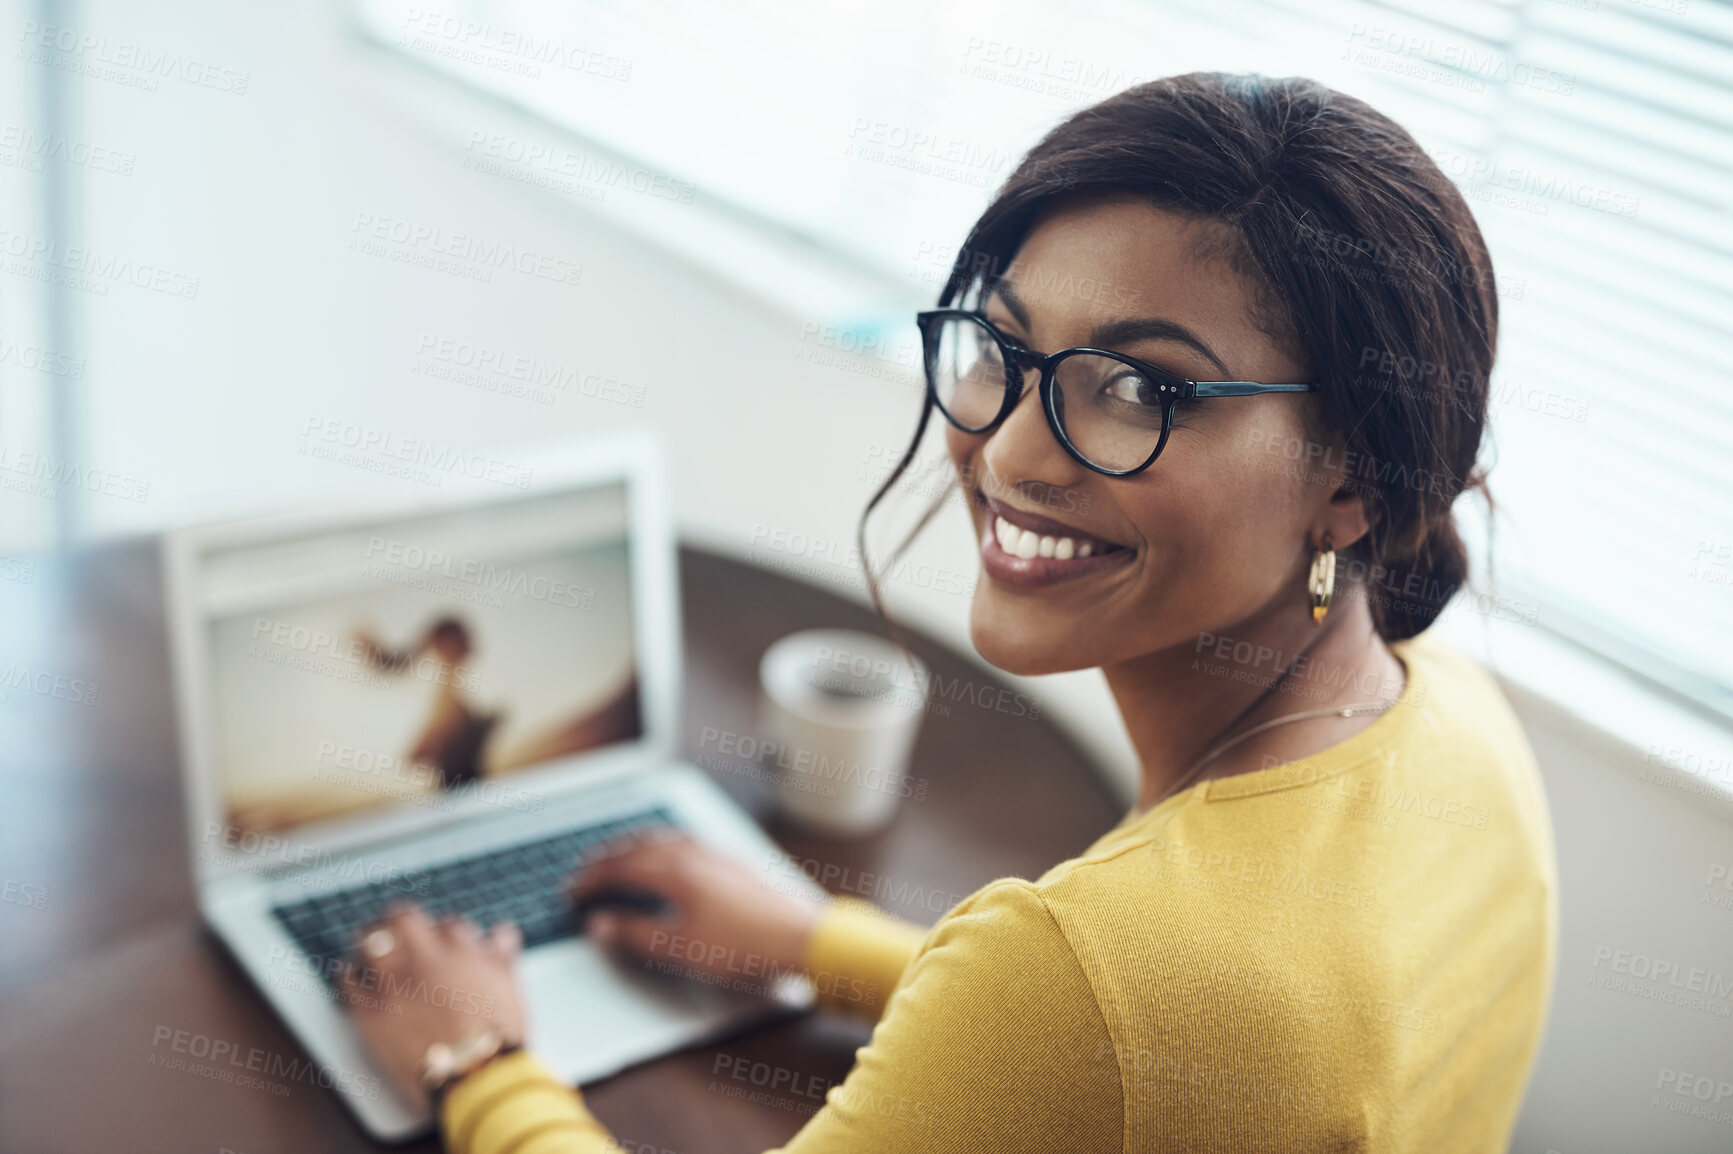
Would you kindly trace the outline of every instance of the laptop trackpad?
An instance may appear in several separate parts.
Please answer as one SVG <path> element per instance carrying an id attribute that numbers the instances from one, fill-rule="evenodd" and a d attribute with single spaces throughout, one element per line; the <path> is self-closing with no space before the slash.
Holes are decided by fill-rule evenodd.
<path id="1" fill-rule="evenodd" d="M 657 972 L 655 964 L 613 959 L 585 937 L 550 942 L 527 953 L 520 962 L 527 1002 L 531 1048 L 549 1067 L 572 1083 L 594 1080 L 634 1062 L 669 1051 L 709 1033 L 753 1006 L 758 999 L 732 995 L 701 983 Z"/>

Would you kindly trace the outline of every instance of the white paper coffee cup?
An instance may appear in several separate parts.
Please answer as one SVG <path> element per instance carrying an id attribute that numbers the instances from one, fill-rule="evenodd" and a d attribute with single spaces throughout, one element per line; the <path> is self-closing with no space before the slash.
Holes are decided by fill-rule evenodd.
<path id="1" fill-rule="evenodd" d="M 895 816 L 899 799 L 911 792 L 906 764 L 924 712 L 929 673 L 917 658 L 913 667 L 896 646 L 884 638 L 853 630 L 815 629 L 790 634 L 771 645 L 760 662 L 761 694 L 758 734 L 764 743 L 760 766 L 770 774 L 780 810 L 793 821 L 825 835 L 856 837 L 879 831 Z"/>

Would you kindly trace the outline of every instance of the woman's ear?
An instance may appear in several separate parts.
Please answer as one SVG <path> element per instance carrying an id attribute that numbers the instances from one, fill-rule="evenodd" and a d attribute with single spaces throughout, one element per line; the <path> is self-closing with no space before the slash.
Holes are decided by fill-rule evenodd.
<path id="1" fill-rule="evenodd" d="M 1313 527 L 1312 542 L 1321 541 L 1327 534 L 1334 549 L 1343 550 L 1353 545 L 1370 531 L 1371 520 L 1366 507 L 1367 496 L 1363 487 L 1351 478 L 1346 478 L 1332 493 L 1318 522 Z"/>
<path id="2" fill-rule="evenodd" d="M 1377 499 L 1374 491 L 1355 474 L 1350 462 L 1358 455 L 1349 452 L 1345 436 L 1336 431 L 1326 432 L 1318 427 L 1314 413 L 1308 432 L 1308 445 L 1320 450 L 1321 463 L 1320 472 L 1312 475 L 1318 485 L 1328 487 L 1328 496 L 1319 507 L 1315 505 L 1307 539 L 1312 548 L 1319 548 L 1327 535 L 1336 551 L 1346 549 L 1364 537 L 1370 530 L 1373 518 L 1366 505 L 1369 499 Z"/>

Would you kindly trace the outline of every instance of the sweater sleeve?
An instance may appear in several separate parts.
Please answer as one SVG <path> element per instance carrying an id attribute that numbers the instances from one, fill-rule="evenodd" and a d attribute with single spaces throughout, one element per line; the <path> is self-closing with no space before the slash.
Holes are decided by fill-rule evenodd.
<path id="1" fill-rule="evenodd" d="M 1123 1133 L 1121 1085 L 1106 1024 L 1083 969 L 1036 889 L 1025 881 L 996 882 L 963 902 L 925 936 L 919 954 L 898 973 L 891 973 L 899 953 L 885 932 L 884 916 L 838 903 L 815 932 L 808 963 L 841 958 L 841 981 L 878 981 L 895 994 L 882 1003 L 883 1014 L 845 1081 L 829 1089 L 824 1106 L 778 1154 L 887 1154 L 916 1149 L 1048 1153 L 1056 1149 L 1119 1149 Z M 526 1053 L 496 1060 L 451 1090 L 440 1114 L 452 1154 L 621 1154 L 621 1149 L 571 1090 Z M 842 1003 L 865 1012 L 867 1000 L 844 997 Z"/>
<path id="2" fill-rule="evenodd" d="M 891 916 L 865 900 L 840 896 L 831 902 L 809 936 L 803 966 L 810 975 L 820 1006 L 876 1021 L 928 932 L 924 927 Z"/>
<path id="3" fill-rule="evenodd" d="M 623 1150 L 586 1108 L 578 1091 L 568 1087 L 529 1053 L 520 1051 L 492 1061 L 454 1086 L 442 1102 L 439 1119 L 447 1150 L 455 1154 L 624 1154 Z"/>
<path id="4" fill-rule="evenodd" d="M 1050 1154 L 1055 1150 L 1120 1150 L 1123 1137 L 1123 1101 L 1115 1050 L 1091 983 L 1040 894 L 1029 882 L 1009 879 L 992 883 L 959 905 L 930 932 L 844 1082 L 828 1090 L 825 1106 L 777 1154 L 890 1154 L 894 1151 L 929 1150 Z"/>

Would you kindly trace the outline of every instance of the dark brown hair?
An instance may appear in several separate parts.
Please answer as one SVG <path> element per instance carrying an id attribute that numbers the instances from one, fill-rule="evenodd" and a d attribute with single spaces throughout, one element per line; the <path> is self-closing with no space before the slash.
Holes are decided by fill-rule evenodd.
<path id="1" fill-rule="evenodd" d="M 1027 154 L 971 229 L 938 300 L 941 306 L 984 297 L 1009 268 L 1037 220 L 1072 197 L 1111 192 L 1132 193 L 1167 211 L 1228 225 L 1232 241 L 1223 253 L 1258 292 L 1260 326 L 1295 352 L 1319 383 L 1321 430 L 1344 438 L 1347 454 L 1338 458 L 1362 493 L 1372 528 L 1344 555 L 1349 575 L 1365 585 L 1376 630 L 1389 641 L 1424 631 L 1468 577 L 1468 557 L 1451 510 L 1465 488 L 1486 489 L 1476 465 L 1486 419 L 1498 313 L 1489 253 L 1465 200 L 1411 135 L 1365 103 L 1307 79 L 1196 73 L 1143 83 L 1078 112 L 1052 130 Z M 885 612 L 864 538 L 867 517 L 912 462 L 932 411 L 928 403 L 910 446 L 862 513 L 858 539 L 873 605 Z M 894 562 L 940 505 L 936 501 L 890 558 Z"/>

